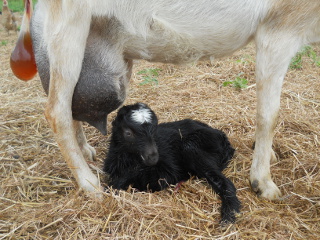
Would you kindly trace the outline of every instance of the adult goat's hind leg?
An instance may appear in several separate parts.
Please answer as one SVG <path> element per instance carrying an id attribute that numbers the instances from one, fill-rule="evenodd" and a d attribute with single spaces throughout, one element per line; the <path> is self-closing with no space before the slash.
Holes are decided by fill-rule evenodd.
<path id="1" fill-rule="evenodd" d="M 44 41 L 46 41 L 48 48 L 48 55 L 50 62 L 50 86 L 49 90 L 48 101 L 45 112 L 46 117 L 55 135 L 58 144 L 63 156 L 77 181 L 80 188 L 92 192 L 100 188 L 99 180 L 91 171 L 82 153 L 77 137 L 77 131 L 73 124 L 72 113 L 71 108 L 73 92 L 79 77 L 87 38 L 90 26 L 91 17 L 90 8 L 86 0 L 71 1 L 67 3 L 58 0 L 56 1 L 47 1 L 46 6 L 46 18 L 44 22 Z"/>
<path id="2" fill-rule="evenodd" d="M 96 152 L 94 148 L 88 144 L 86 137 L 83 130 L 82 123 L 79 121 L 75 121 L 74 119 L 73 124 L 74 128 L 76 132 L 77 141 L 85 159 L 91 161 L 96 160 Z"/>
<path id="3" fill-rule="evenodd" d="M 280 97 L 283 80 L 289 66 L 291 59 L 299 49 L 301 45 L 298 36 L 285 30 L 268 29 L 267 27 L 262 26 L 257 33 L 256 39 L 257 55 L 256 77 L 257 85 L 257 118 L 255 142 L 255 146 L 250 174 L 250 180 L 252 189 L 260 196 L 267 199 L 272 200 L 279 198 L 281 195 L 280 191 L 271 178 L 270 171 L 270 160 L 275 156 L 272 147 L 272 143 L 280 105 Z"/>

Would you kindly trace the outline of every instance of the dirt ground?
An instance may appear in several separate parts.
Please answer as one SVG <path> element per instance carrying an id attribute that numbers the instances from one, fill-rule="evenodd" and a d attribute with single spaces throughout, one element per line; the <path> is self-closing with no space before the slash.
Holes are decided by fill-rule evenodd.
<path id="1" fill-rule="evenodd" d="M 151 106 L 157 114 L 160 122 L 172 121 L 187 118 L 197 119 L 226 132 L 237 152 L 225 173 L 234 183 L 238 190 L 238 196 L 242 203 L 241 214 L 235 224 L 224 229 L 219 226 L 220 216 L 219 212 L 220 200 L 204 180 L 195 179 L 185 182 L 177 194 L 173 187 L 165 191 L 155 193 L 129 192 L 122 191 L 118 194 L 112 191 L 104 194 L 104 198 L 100 203 L 78 191 L 71 173 L 61 155 L 43 114 L 46 98 L 38 77 L 28 82 L 21 81 L 14 77 L 9 66 L 9 57 L 17 37 L 13 32 L 9 35 L 0 28 L 0 204 L 0 239 L 215 239 L 320 239 L 320 141 L 319 137 L 320 127 L 320 80 L 320 69 L 308 58 L 304 56 L 302 70 L 288 70 L 283 89 L 280 114 L 274 140 L 274 148 L 279 161 L 272 164 L 271 169 L 273 178 L 283 194 L 282 200 L 272 202 L 260 199 L 251 191 L 248 180 L 251 163 L 255 124 L 256 93 L 255 80 L 255 50 L 252 44 L 228 58 L 211 62 L 203 62 L 182 66 L 146 63 L 142 61 L 136 62 L 126 103 L 144 102 Z M 108 136 L 103 136 L 93 128 L 86 125 L 85 129 L 90 144 L 96 148 L 98 156 L 97 161 L 89 163 L 93 171 L 101 176 L 100 170 L 107 151 Z M 150 68 L 159 68 L 158 84 L 149 84 L 141 85 L 143 78 L 138 72 Z M 234 80 L 238 75 L 249 80 L 247 89 L 237 90 L 231 86 L 224 87 L 222 82 Z M 113 112 L 108 118 L 108 128 L 114 116 Z M 314 49 L 320 57 L 320 46 Z"/>

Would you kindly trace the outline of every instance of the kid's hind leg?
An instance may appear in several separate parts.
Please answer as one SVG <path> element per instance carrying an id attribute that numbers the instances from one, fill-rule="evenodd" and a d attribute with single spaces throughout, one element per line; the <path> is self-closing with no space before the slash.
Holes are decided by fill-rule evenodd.
<path id="1" fill-rule="evenodd" d="M 236 195 L 236 189 L 233 183 L 227 178 L 223 174 L 217 164 L 218 160 L 215 158 L 210 156 L 206 156 L 206 154 L 200 153 L 201 154 L 189 154 L 189 159 L 191 159 L 191 155 L 193 159 L 197 159 L 197 161 L 191 165 L 191 172 L 195 173 L 196 176 L 200 178 L 206 178 L 208 182 L 212 187 L 215 192 L 219 195 L 222 201 L 221 212 L 221 223 L 231 223 L 235 222 L 236 218 L 236 213 L 239 213 L 241 205 Z"/>
<path id="2" fill-rule="evenodd" d="M 216 193 L 220 196 L 222 202 L 221 211 L 221 222 L 224 223 L 234 223 L 236 219 L 236 213 L 239 213 L 240 211 L 241 204 L 236 195 L 236 189 L 233 183 L 220 172 L 210 169 L 212 170 L 210 170 L 206 172 L 202 172 L 201 175 L 206 178 L 208 182 L 212 187 Z"/>
<path id="3" fill-rule="evenodd" d="M 183 155 L 184 163 L 187 167 L 187 171 L 195 175 L 200 178 L 206 178 L 208 182 L 212 187 L 215 192 L 219 195 L 222 201 L 221 212 L 221 223 L 231 223 L 235 222 L 236 218 L 236 213 L 240 212 L 240 202 L 236 195 L 236 189 L 233 183 L 227 178 L 223 175 L 222 170 L 221 163 L 225 163 L 225 168 L 228 162 L 225 158 L 227 156 L 221 156 L 221 151 L 231 151 L 229 157 L 232 157 L 234 149 L 229 145 L 225 146 L 225 149 L 218 148 L 218 154 L 214 151 L 209 153 L 206 150 L 201 150 L 205 143 L 205 149 L 208 147 L 206 143 L 202 141 L 199 142 L 199 138 L 195 136 L 205 136 L 210 138 L 211 137 L 216 136 L 216 134 L 210 135 L 207 129 L 201 135 L 197 134 L 188 137 L 191 139 L 184 139 L 183 148 Z M 222 139 L 218 138 L 216 144 L 216 145 L 220 144 Z M 210 145 L 213 149 L 217 146 Z M 201 139 L 204 140 L 205 138 Z"/>

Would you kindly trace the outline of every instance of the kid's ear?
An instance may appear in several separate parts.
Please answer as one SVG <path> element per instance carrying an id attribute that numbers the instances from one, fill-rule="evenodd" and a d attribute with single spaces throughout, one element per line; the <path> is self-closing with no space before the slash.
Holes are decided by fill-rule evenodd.
<path id="1" fill-rule="evenodd" d="M 122 122 L 125 116 L 128 112 L 128 107 L 126 106 L 124 106 L 119 109 L 117 114 L 116 117 L 112 123 L 112 125 L 113 127 L 118 125 L 118 124 Z"/>

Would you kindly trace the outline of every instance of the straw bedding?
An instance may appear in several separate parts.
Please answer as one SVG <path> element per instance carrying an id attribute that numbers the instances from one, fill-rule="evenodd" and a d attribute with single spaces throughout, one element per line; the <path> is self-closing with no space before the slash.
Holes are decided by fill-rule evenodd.
<path id="1" fill-rule="evenodd" d="M 74 180 L 60 153 L 52 133 L 43 115 L 46 99 L 38 77 L 28 82 L 23 82 L 16 79 L 10 71 L 8 59 L 17 37 L 16 33 L 9 35 L 1 29 L 0 34 L 0 101 L 0 239 L 198 239 L 318 239 L 320 234 L 320 141 L 319 136 L 320 124 L 320 67 L 315 66 L 309 58 L 305 57 L 302 70 L 289 70 L 284 84 L 281 102 L 281 111 L 275 133 L 274 146 L 279 161 L 271 164 L 272 177 L 284 195 L 280 201 L 272 202 L 260 199 L 250 190 L 248 179 L 251 162 L 255 125 L 256 92 L 254 77 L 255 58 L 252 44 L 238 52 L 231 57 L 213 62 L 201 62 L 186 66 L 155 64 L 140 61 L 136 61 L 126 104 L 142 101 L 154 109 L 161 122 L 171 121 L 187 118 L 197 119 L 226 132 L 236 150 L 235 156 L 225 173 L 234 183 L 238 190 L 238 196 L 242 203 L 242 211 L 236 224 L 223 229 L 219 224 L 220 216 L 219 212 L 220 200 L 202 179 L 193 179 L 183 184 L 178 192 L 174 192 L 174 186 L 168 190 L 156 193 L 106 192 L 102 201 L 98 202 L 78 191 Z M 108 136 L 102 136 L 93 128 L 86 125 L 85 130 L 90 144 L 96 148 L 99 160 L 89 163 L 93 171 L 99 175 L 107 149 Z M 140 84 L 144 79 L 136 72 L 150 68 L 160 68 L 159 84 Z M 238 91 L 231 86 L 223 87 L 223 82 L 233 80 L 240 74 L 249 81 L 249 88 Z M 114 114 L 109 115 L 109 130 Z M 314 49 L 320 57 L 319 46 Z"/>

